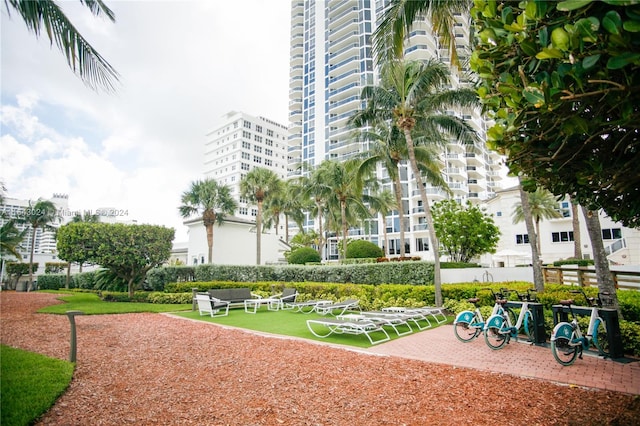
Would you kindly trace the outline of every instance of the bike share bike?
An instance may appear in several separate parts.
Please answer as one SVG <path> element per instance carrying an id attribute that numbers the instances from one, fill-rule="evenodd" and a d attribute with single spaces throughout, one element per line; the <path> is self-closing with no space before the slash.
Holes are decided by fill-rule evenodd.
<path id="1" fill-rule="evenodd" d="M 508 344 L 511 338 L 518 339 L 519 330 L 522 328 L 527 337 L 529 342 L 533 342 L 534 338 L 534 330 L 535 324 L 532 311 L 529 308 L 529 303 L 537 301 L 536 300 L 534 291 L 528 289 L 526 293 L 520 293 L 515 290 L 500 289 L 502 293 L 508 296 L 511 293 L 515 293 L 522 304 L 517 320 L 515 320 L 515 314 L 508 307 L 502 310 L 488 318 L 484 330 L 484 336 L 486 344 L 492 349 L 496 350 L 501 348 Z M 503 307 L 509 302 L 505 299 L 498 301 Z"/>
<path id="2" fill-rule="evenodd" d="M 458 313 L 454 322 L 454 334 L 461 342 L 470 342 L 484 332 L 485 322 L 481 313 L 478 303 L 480 299 L 476 297 L 472 298 L 466 300 L 475 306 L 475 311 L 467 310 Z M 487 290 L 491 292 L 494 298 L 495 302 L 491 315 L 493 315 L 504 311 L 503 305 L 498 302 L 504 299 L 504 295 L 501 293 L 496 293 L 490 288 L 484 288 L 480 290 Z"/>
<path id="3" fill-rule="evenodd" d="M 572 306 L 576 302 L 573 300 L 561 300 L 559 304 L 568 308 L 572 318 L 572 322 L 560 322 L 554 327 L 550 341 L 553 355 L 557 362 L 565 366 L 573 364 L 577 356 L 582 360 L 582 354 L 584 350 L 588 350 L 591 344 L 596 347 L 600 355 L 606 357 L 610 356 L 610 352 L 605 325 L 597 310 L 603 306 L 603 299 L 609 297 L 609 293 L 598 293 L 597 298 L 587 296 L 582 289 L 579 290 L 573 290 L 572 293 L 581 293 L 584 297 L 591 312 L 586 335 L 583 334 L 576 316 L 573 311 Z"/>

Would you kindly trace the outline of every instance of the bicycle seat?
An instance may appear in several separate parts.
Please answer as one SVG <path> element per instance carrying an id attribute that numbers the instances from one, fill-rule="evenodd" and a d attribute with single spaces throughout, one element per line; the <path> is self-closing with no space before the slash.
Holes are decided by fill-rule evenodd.
<path id="1" fill-rule="evenodd" d="M 497 298 L 496 303 L 501 305 L 502 306 L 503 306 L 508 303 L 508 300 L 506 299 L 498 299 Z"/>
<path id="2" fill-rule="evenodd" d="M 574 304 L 574 300 L 570 299 L 566 300 L 560 300 L 558 303 L 561 305 L 565 306 L 569 306 L 573 304 Z"/>
<path id="3" fill-rule="evenodd" d="M 478 298 L 469 298 L 471 299 L 467 299 L 467 301 L 473 304 L 477 303 L 480 299 Z"/>

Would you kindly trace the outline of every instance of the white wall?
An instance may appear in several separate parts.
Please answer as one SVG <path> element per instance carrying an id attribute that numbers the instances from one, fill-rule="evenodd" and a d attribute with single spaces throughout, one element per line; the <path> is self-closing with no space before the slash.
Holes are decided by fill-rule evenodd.
<path id="1" fill-rule="evenodd" d="M 472 268 L 450 269 L 441 269 L 441 278 L 442 282 L 447 284 L 471 282 L 475 281 L 484 282 L 499 282 L 518 281 L 533 282 L 533 271 L 531 267 L 505 267 L 503 268 Z"/>
<path id="2" fill-rule="evenodd" d="M 256 265 L 256 241 L 255 224 L 251 223 L 226 221 L 222 226 L 215 224 L 213 234 L 213 250 L 212 263 L 220 265 Z M 201 220 L 187 222 L 189 230 L 187 265 L 194 265 L 194 259 L 197 259 L 197 264 L 208 263 L 208 248 L 205 228 Z M 274 230 L 270 229 L 263 233 L 261 239 L 261 264 L 284 262 L 284 251 L 287 247 L 279 241 L 282 235 L 276 236 Z"/>

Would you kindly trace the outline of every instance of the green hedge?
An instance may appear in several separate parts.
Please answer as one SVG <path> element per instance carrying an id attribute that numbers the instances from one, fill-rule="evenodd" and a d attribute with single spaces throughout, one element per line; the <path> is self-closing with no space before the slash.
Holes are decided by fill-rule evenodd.
<path id="1" fill-rule="evenodd" d="M 151 290 L 158 291 L 163 291 L 165 284 L 172 282 L 182 282 L 195 281 L 195 267 L 191 266 L 173 266 L 169 267 L 161 267 L 155 268 L 149 271 L 146 276 L 146 281 L 147 285 Z"/>

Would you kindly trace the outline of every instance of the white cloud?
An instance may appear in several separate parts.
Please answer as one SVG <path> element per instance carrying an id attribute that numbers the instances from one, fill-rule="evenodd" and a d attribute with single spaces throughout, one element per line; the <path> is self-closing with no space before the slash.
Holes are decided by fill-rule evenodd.
<path id="1" fill-rule="evenodd" d="M 8 187 L 8 196 L 25 198 L 50 197 L 53 193 L 68 192 L 70 207 L 76 209 L 94 209 L 105 206 L 129 210 L 131 220 L 177 227 L 178 239 L 187 237 L 177 211 L 180 195 L 191 181 L 202 177 L 202 156 L 206 133 L 217 126 L 222 116 L 232 109 L 260 115 L 286 124 L 288 105 L 290 2 L 257 0 L 229 1 L 123 1 L 106 1 L 116 14 L 116 24 L 94 17 L 78 2 L 64 2 L 64 10 L 85 37 L 121 73 L 121 81 L 115 94 L 96 93 L 88 89 L 68 68 L 64 56 L 45 39 L 36 40 L 16 14 L 9 20 L 3 7 L 1 31 L 2 115 L 2 175 Z"/>

